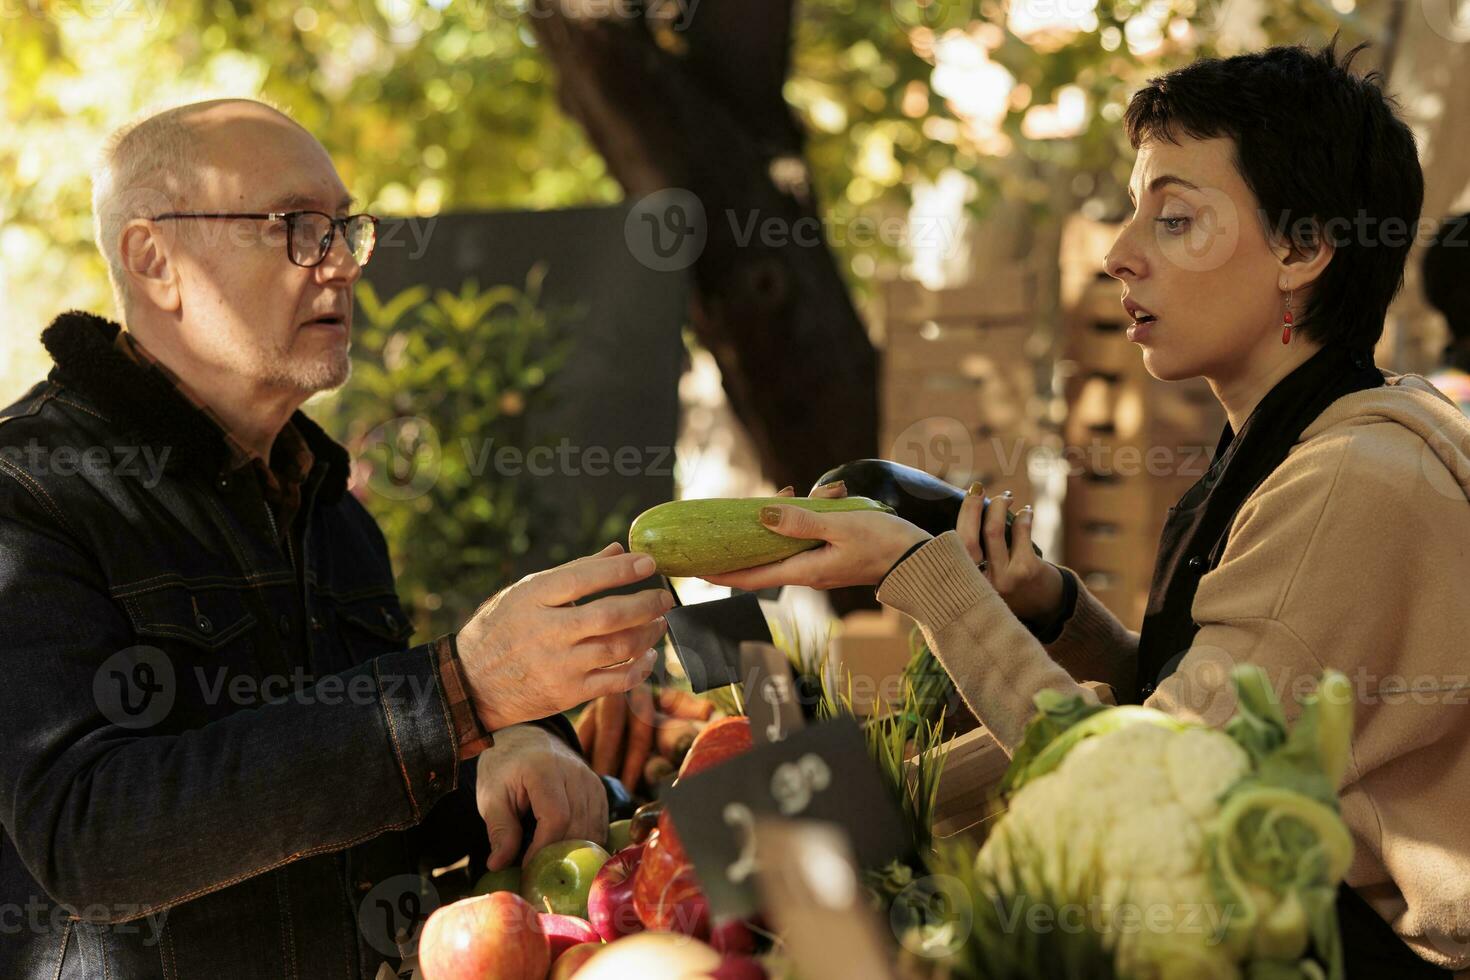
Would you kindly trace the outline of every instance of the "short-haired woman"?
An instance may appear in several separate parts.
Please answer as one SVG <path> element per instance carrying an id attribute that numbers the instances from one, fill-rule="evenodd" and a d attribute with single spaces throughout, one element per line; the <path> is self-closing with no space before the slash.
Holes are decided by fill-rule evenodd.
<path id="1" fill-rule="evenodd" d="M 1317 52 L 1294 46 L 1196 63 L 1155 79 L 1133 96 L 1125 121 L 1137 155 L 1128 191 L 1135 208 L 1107 258 L 1107 272 L 1123 283 L 1132 339 L 1152 376 L 1166 381 L 1205 377 L 1229 418 L 1209 472 L 1169 511 L 1141 633 L 1129 631 L 1069 571 L 1039 560 L 1030 547 L 1030 512 L 1019 514 L 1011 549 L 1003 541 L 1007 498 L 984 510 L 973 487 L 955 530 L 934 538 L 896 516 L 878 513 L 814 514 L 792 507 L 765 508 L 761 520 L 779 533 L 826 542 L 789 560 L 711 580 L 738 587 L 879 585 L 878 599 L 914 618 L 972 710 L 1004 747 L 1015 746 L 1040 689 L 1083 693 L 1078 680 L 1105 680 L 1121 697 L 1218 725 L 1234 711 L 1228 667 L 1249 662 L 1264 667 L 1288 702 L 1329 665 L 1349 675 L 1359 698 L 1351 764 L 1340 789 L 1343 813 L 1358 846 L 1339 905 L 1349 976 L 1431 976 L 1470 966 L 1470 600 L 1470 422 L 1418 375 L 1386 375 L 1371 359 L 1390 301 L 1400 287 L 1424 192 L 1414 139 L 1373 76 L 1355 77 L 1333 44 Z"/>

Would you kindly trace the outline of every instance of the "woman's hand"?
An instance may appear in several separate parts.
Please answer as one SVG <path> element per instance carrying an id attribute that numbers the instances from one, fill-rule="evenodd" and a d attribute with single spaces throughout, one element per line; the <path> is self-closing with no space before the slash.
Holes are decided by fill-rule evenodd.
<path id="1" fill-rule="evenodd" d="M 1018 619 L 1034 622 L 1048 622 L 1059 610 L 1063 592 L 1062 576 L 1057 567 L 1037 556 L 1032 546 L 1033 509 L 1029 504 L 1023 508 L 1014 520 L 1010 550 L 1005 545 L 1006 518 L 1013 499 L 1010 490 L 992 499 L 989 509 L 984 506 L 984 487 L 977 482 L 970 487 L 961 506 L 956 529 L 972 558 Z"/>
<path id="2" fill-rule="evenodd" d="M 824 590 L 849 586 L 877 584 L 899 558 L 915 545 L 931 539 L 929 533 L 890 513 L 867 511 L 819 514 L 796 507 L 773 506 L 762 509 L 761 522 L 770 530 L 789 537 L 821 540 L 823 545 L 778 562 L 706 578 L 711 583 L 750 591 L 786 585 L 801 585 Z M 843 497 L 847 493 L 840 483 L 817 488 L 812 497 Z M 793 488 L 782 489 L 779 496 L 794 496 Z"/>

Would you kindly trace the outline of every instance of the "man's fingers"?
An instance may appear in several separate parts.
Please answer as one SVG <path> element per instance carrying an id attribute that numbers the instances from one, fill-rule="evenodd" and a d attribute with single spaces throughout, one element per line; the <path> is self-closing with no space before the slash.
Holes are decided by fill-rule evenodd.
<path id="1" fill-rule="evenodd" d="M 569 762 L 563 765 L 571 814 L 571 819 L 565 832 L 567 838 L 589 840 L 599 844 L 606 844 L 608 824 L 607 794 L 600 780 L 582 767 L 580 773 L 571 767 L 576 764 Z"/>
<path id="2" fill-rule="evenodd" d="M 662 617 L 651 623 L 622 630 L 615 633 L 584 640 L 574 645 L 572 650 L 577 668 L 587 671 L 623 664 L 656 644 L 666 632 L 667 624 Z"/>
<path id="3" fill-rule="evenodd" d="M 497 871 L 514 863 L 522 838 L 521 823 L 515 809 L 502 793 L 497 793 L 491 801 L 482 807 L 482 816 L 485 821 L 490 842 L 491 851 L 487 864 L 488 870 Z"/>
<path id="4" fill-rule="evenodd" d="M 625 630 L 651 624 L 673 607 L 673 596 L 665 589 L 651 589 L 636 594 L 607 596 L 568 611 L 571 621 L 571 628 L 576 636 L 584 638 L 607 637 Z"/>
<path id="5" fill-rule="evenodd" d="M 545 606 L 563 606 L 591 595 L 644 580 L 654 573 L 656 565 L 651 556 L 636 554 L 623 554 L 599 555 L 558 567 L 537 577 L 535 596 Z"/>
<path id="6" fill-rule="evenodd" d="M 529 788 L 531 807 L 536 819 L 536 830 L 523 863 L 527 863 L 543 846 L 567 839 L 567 830 L 571 817 L 570 803 L 568 799 L 565 784 L 555 773 L 548 773 Z"/>
<path id="7" fill-rule="evenodd" d="M 658 654 L 656 650 L 649 649 L 627 663 L 591 671 L 586 674 L 584 682 L 585 690 L 583 699 L 587 700 L 608 695 L 621 695 L 633 687 L 647 680 L 651 674 Z"/>
<path id="8" fill-rule="evenodd" d="M 977 482 L 972 484 L 962 502 L 956 525 L 957 532 L 972 560 L 978 564 L 985 556 L 981 541 L 982 516 L 984 511 L 983 485 Z"/>

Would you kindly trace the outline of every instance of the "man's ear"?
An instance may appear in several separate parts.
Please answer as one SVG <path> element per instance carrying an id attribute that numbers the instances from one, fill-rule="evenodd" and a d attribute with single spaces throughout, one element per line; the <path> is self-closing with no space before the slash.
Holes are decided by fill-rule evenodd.
<path id="1" fill-rule="evenodd" d="M 171 236 L 163 234 L 156 223 L 138 218 L 126 225 L 121 234 L 120 252 L 123 269 L 129 281 L 129 293 L 138 298 L 146 297 L 152 305 L 166 312 L 176 312 L 180 309 L 182 301 L 176 268 L 170 259 L 169 248 L 173 243 Z"/>

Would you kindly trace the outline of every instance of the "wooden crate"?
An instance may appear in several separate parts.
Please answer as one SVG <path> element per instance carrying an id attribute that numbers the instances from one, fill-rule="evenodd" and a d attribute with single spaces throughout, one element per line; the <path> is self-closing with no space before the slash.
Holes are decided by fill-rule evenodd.
<path id="1" fill-rule="evenodd" d="M 906 328 L 890 332 L 883 360 L 885 378 L 916 374 L 920 379 L 932 375 L 979 378 L 995 375 L 997 366 L 1030 360 L 1026 352 L 1031 330 L 1027 326 L 986 324 L 982 321 L 926 321 L 910 329 Z"/>
<path id="2" fill-rule="evenodd" d="M 854 710 L 861 715 L 881 715 L 901 704 L 903 697 L 901 677 L 911 655 L 912 620 L 894 611 L 886 609 L 882 611 L 857 611 L 846 616 L 834 627 L 829 648 L 833 678 L 841 691 L 847 691 L 850 679 Z"/>
<path id="3" fill-rule="evenodd" d="M 983 281 L 955 288 L 932 290 L 910 280 L 897 280 L 885 284 L 882 305 L 884 322 L 891 340 L 893 331 L 908 325 L 934 320 L 1024 321 L 1032 315 L 1036 288 L 1034 274 L 1024 266 L 1012 265 L 985 270 Z"/>
<path id="4" fill-rule="evenodd" d="M 1010 489 L 1015 497 L 1017 509 L 1027 503 L 1036 503 L 1036 492 L 1028 468 L 1030 458 L 1038 443 L 1026 437 L 994 432 L 987 429 L 968 430 L 943 417 L 932 417 L 898 432 L 883 431 L 880 446 L 884 458 L 924 470 L 962 489 L 977 481 L 984 483 L 988 495 Z"/>

